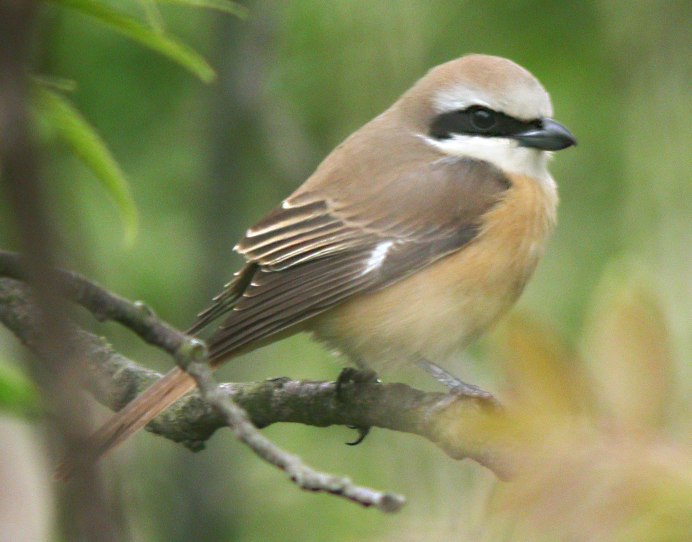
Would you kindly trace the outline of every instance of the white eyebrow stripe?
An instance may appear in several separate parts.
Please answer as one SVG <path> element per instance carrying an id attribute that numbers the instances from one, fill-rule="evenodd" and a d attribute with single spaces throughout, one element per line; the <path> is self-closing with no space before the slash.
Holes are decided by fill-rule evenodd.
<path id="1" fill-rule="evenodd" d="M 373 250 L 371 254 L 361 275 L 364 275 L 378 268 L 383 264 L 388 252 L 394 243 L 394 241 L 386 241 L 378 244 Z"/>

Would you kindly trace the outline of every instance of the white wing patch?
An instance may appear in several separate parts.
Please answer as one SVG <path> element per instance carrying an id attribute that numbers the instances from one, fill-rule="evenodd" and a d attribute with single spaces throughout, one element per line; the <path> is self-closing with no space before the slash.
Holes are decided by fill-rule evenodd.
<path id="1" fill-rule="evenodd" d="M 394 241 L 387 241 L 378 244 L 372 252 L 366 263 L 365 267 L 361 274 L 362 275 L 369 273 L 378 268 L 383 264 L 388 252 L 394 243 Z"/>

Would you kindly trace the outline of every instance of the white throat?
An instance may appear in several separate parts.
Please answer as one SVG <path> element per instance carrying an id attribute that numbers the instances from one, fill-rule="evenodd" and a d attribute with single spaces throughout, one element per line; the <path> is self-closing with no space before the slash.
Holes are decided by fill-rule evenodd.
<path id="1" fill-rule="evenodd" d="M 453 134 L 451 138 L 440 140 L 424 135 L 419 136 L 427 143 L 433 146 L 445 154 L 457 157 L 466 157 L 486 161 L 496 166 L 504 172 L 528 176 L 543 183 L 554 184 L 547 170 L 548 153 L 537 149 L 519 146 L 516 141 L 508 138 L 473 136 L 458 134 Z"/>

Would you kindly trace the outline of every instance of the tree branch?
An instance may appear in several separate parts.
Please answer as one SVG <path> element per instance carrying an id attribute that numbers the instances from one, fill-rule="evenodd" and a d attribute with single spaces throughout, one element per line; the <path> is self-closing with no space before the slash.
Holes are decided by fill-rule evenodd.
<path id="1" fill-rule="evenodd" d="M 67 332 L 69 325 L 66 315 L 65 300 L 56 293 L 50 280 L 50 271 L 56 264 L 62 242 L 45 181 L 40 174 L 41 155 L 35 144 L 36 128 L 30 116 L 31 88 L 29 77 L 39 47 L 36 40 L 40 6 L 36 0 L 0 0 L 0 190 L 11 227 L 25 256 L 25 270 L 34 289 L 34 299 L 43 317 L 40 336 L 36 336 L 36 347 L 44 356 L 35 358 L 28 364 L 33 380 L 40 389 L 50 423 L 46 425 L 46 435 L 51 443 L 68 447 L 77 443 L 88 429 L 88 418 L 83 411 L 78 390 L 74 388 L 72 372 L 81 355 L 73 347 L 72 338 Z M 59 489 L 59 538 L 110 541 L 121 539 L 122 523 L 115 513 L 112 499 L 96 469 L 86 468 L 77 483 Z"/>
<path id="2" fill-rule="evenodd" d="M 130 329 L 146 342 L 162 349 L 174 358 L 189 339 L 186 335 L 156 317 L 151 308 L 141 302 L 132 302 L 110 292 L 75 272 L 60 270 L 51 270 L 50 282 L 65 297 L 89 310 L 98 321 L 114 320 Z M 28 275 L 26 263 L 21 255 L 5 251 L 0 251 L 0 276 L 8 277 L 23 281 L 27 280 Z"/>
<path id="3" fill-rule="evenodd" d="M 501 415 L 488 401 L 454 394 L 426 393 L 402 384 L 348 383 L 337 394 L 335 382 L 294 381 L 288 378 L 277 378 L 259 382 L 216 384 L 206 363 L 205 353 L 196 360 L 195 341 L 161 321 L 141 305 L 118 297 L 76 274 L 56 270 L 56 280 L 67 297 L 91 310 L 101 319 L 113 319 L 131 328 L 145 340 L 168 351 L 197 381 L 204 398 L 197 393 L 188 395 L 149 424 L 147 429 L 194 450 L 202 449 L 206 440 L 220 427 L 230 425 L 241 439 L 266 460 L 286 471 L 301 488 L 335 493 L 368 506 L 373 505 L 390 512 L 404 504 L 400 497 L 354 486 L 346 479 L 316 472 L 300 463 L 298 458 L 280 450 L 257 434 L 253 425 L 260 428 L 279 422 L 292 422 L 321 427 L 336 425 L 385 428 L 419 435 L 433 442 L 454 459 L 471 458 L 491 469 L 502 478 L 509 474 L 503 457 L 506 446 L 477 428 L 489 417 Z M 85 354 L 84 386 L 100 402 L 114 410 L 120 409 L 162 375 L 142 367 L 114 351 L 104 339 L 75 326 L 74 334 Z M 40 334 L 29 288 L 14 279 L 0 279 L 0 320 L 29 348 L 35 351 L 36 339 Z M 18 255 L 0 252 L 0 275 L 23 278 Z"/>

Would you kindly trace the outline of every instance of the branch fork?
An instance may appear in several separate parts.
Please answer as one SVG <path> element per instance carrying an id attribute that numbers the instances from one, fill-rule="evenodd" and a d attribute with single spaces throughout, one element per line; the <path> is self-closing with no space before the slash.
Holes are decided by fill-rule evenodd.
<path id="1" fill-rule="evenodd" d="M 336 424 L 362 427 L 373 426 L 417 434 L 433 442 L 454 459 L 471 458 L 491 469 L 503 479 L 509 474 L 498 453 L 490 453 L 498 444 L 477 429 L 487 417 L 501 414 L 493 403 L 478 397 L 420 391 L 402 384 L 360 383 L 337 388 L 337 382 L 296 381 L 286 378 L 276 378 L 260 382 L 218 384 L 207 361 L 206 345 L 199 339 L 186 335 L 158 318 L 148 306 L 140 302 L 132 302 L 115 295 L 78 274 L 65 271 L 55 271 L 56 284 L 65 297 L 89 310 L 98 320 L 114 320 L 126 326 L 147 342 L 167 352 L 197 382 L 198 394 L 189 394 L 151 422 L 147 429 L 198 451 L 217 428 L 227 426 L 262 459 L 284 471 L 300 489 L 329 493 L 384 512 L 397 512 L 406 501 L 402 496 L 356 485 L 348 478 L 318 471 L 304 464 L 300 458 L 281 449 L 262 435 L 258 429 L 279 422 L 293 422 L 323 427 Z M 160 376 L 115 352 L 104 339 L 72 325 L 71 330 L 86 355 L 84 386 L 97 400 L 117 411 Z M 0 251 L 0 278 L 0 300 L 0 321 L 30 349 L 36 351 L 36 337 L 40 332 L 30 288 L 26 285 L 20 255 Z"/>

